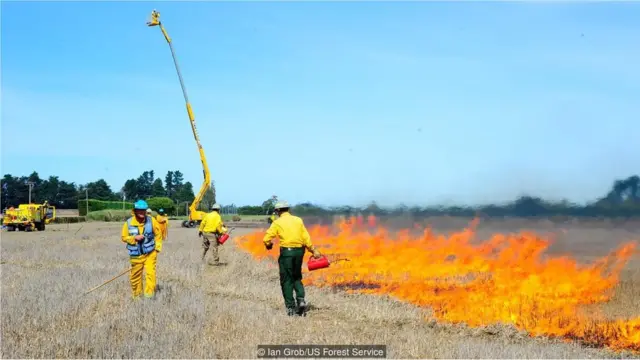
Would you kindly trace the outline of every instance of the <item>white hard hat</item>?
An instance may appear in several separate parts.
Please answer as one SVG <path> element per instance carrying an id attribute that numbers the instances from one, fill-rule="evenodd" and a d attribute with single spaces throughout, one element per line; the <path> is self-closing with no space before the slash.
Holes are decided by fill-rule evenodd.
<path id="1" fill-rule="evenodd" d="M 275 204 L 275 208 L 276 210 L 284 208 L 288 208 L 290 207 L 287 201 L 279 201 Z"/>
<path id="2" fill-rule="evenodd" d="M 211 210 L 220 210 L 221 207 L 220 206 L 218 203 L 216 203 L 211 206 Z"/>

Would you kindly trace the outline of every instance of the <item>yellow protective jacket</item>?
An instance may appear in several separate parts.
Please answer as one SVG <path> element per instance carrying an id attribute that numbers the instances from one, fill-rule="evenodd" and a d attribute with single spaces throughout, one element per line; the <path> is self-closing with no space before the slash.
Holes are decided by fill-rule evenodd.
<path id="1" fill-rule="evenodd" d="M 263 241 L 265 245 L 269 245 L 276 236 L 280 239 L 280 247 L 289 247 L 293 248 L 300 247 L 304 247 L 313 252 L 314 248 L 310 236 L 301 218 L 286 212 L 281 214 L 271 225 L 264 236 Z"/>
<path id="2" fill-rule="evenodd" d="M 224 234 L 227 232 L 227 228 L 224 225 L 221 217 L 219 213 L 215 211 L 213 211 L 205 215 L 199 226 L 199 231 L 206 233 L 213 233 Z"/>
<path id="3" fill-rule="evenodd" d="M 152 221 L 152 226 L 154 234 L 155 244 L 155 249 L 158 253 L 162 251 L 162 244 L 163 236 L 162 231 L 159 224 L 153 217 L 149 217 Z M 121 238 L 122 242 L 133 245 L 137 243 L 133 236 L 129 235 L 129 232 L 127 222 L 125 221 L 122 227 L 121 234 Z M 138 227 L 140 235 L 144 232 L 144 223 L 139 223 L 134 214 L 131 220 L 131 224 Z"/>
<path id="4" fill-rule="evenodd" d="M 168 230 L 169 224 L 168 217 L 160 215 L 157 215 L 155 219 L 158 223 L 162 232 L 163 236 L 162 235 L 163 239 L 167 239 L 168 234 Z"/>

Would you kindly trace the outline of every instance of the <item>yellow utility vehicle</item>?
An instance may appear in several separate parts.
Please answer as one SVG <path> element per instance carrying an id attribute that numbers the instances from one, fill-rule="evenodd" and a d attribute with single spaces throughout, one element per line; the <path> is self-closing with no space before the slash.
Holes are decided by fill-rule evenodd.
<path id="1" fill-rule="evenodd" d="M 211 176 L 203 148 L 200 141 L 195 122 L 195 118 L 192 109 L 178 64 L 174 49 L 172 45 L 172 41 L 160 20 L 160 14 L 156 10 L 152 10 L 151 19 L 147 23 L 148 27 L 158 26 L 162 33 L 170 48 L 173 60 L 185 101 L 186 109 L 191 125 L 193 135 L 197 145 L 203 170 L 204 181 L 199 191 L 195 196 L 194 200 L 189 207 L 189 219 L 182 222 L 182 227 L 193 228 L 200 224 L 207 212 L 197 210 L 206 192 L 209 188 L 211 184 Z"/>
<path id="2" fill-rule="evenodd" d="M 3 226 L 9 231 L 23 230 L 24 231 L 45 231 L 45 225 L 50 223 L 56 218 L 56 207 L 49 205 L 46 200 L 43 204 L 20 204 L 18 208 L 13 208 L 6 209 L 3 213 Z"/>

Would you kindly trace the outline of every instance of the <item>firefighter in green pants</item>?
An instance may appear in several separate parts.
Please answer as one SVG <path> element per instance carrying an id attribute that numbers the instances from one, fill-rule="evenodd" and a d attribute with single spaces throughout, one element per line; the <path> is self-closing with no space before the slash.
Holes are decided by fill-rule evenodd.
<path id="1" fill-rule="evenodd" d="M 263 241 L 267 250 L 271 250 L 273 246 L 272 240 L 277 236 L 280 240 L 280 255 L 278 260 L 279 266 L 281 288 L 288 316 L 300 315 L 304 315 L 306 311 L 305 291 L 302 282 L 302 266 L 305 250 L 311 251 L 315 259 L 321 256 L 320 252 L 312 245 L 310 236 L 301 218 L 290 214 L 288 202 L 280 201 L 275 204 L 275 211 L 279 217 L 271 224 L 264 237 Z M 294 290 L 296 295 L 294 301 Z"/>

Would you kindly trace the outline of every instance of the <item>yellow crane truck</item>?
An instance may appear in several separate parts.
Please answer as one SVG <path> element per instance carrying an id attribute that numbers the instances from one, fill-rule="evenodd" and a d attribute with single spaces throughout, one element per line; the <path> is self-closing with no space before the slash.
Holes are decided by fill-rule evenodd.
<path id="1" fill-rule="evenodd" d="M 56 217 L 56 210 L 54 206 L 49 205 L 47 201 L 42 204 L 20 204 L 17 209 L 13 207 L 5 210 L 3 213 L 3 227 L 6 227 L 7 231 L 35 231 L 33 230 L 44 231 L 46 225 L 52 222 Z"/>
<path id="2" fill-rule="evenodd" d="M 203 169 L 204 181 L 199 191 L 189 207 L 189 219 L 182 222 L 182 227 L 192 228 L 200 224 L 206 213 L 197 209 L 205 194 L 211 184 L 211 178 L 204 151 L 199 139 L 195 123 L 195 118 L 189 101 L 184 83 L 177 61 L 171 39 L 159 19 L 160 13 L 153 9 L 151 16 L 151 20 L 146 23 L 148 27 L 158 26 L 165 38 L 170 48 L 174 63 L 185 100 L 187 113 L 191 124 L 192 132 L 198 148 Z"/>

